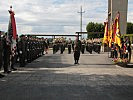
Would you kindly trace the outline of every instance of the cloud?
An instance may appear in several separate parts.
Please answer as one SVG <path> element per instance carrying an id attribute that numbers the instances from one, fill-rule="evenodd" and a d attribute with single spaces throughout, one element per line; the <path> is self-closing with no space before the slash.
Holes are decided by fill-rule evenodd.
<path id="1" fill-rule="evenodd" d="M 108 0 L 23 0 L 21 3 L 20 0 L 2 0 L 0 4 L 0 29 L 5 30 L 6 32 L 7 28 L 9 19 L 9 14 L 7 10 L 8 10 L 10 5 L 13 5 L 13 11 L 14 9 L 16 16 L 15 14 L 17 25 L 18 34 L 26 33 L 32 33 L 36 32 L 41 33 L 45 32 L 50 33 L 75 33 L 75 32 L 80 30 L 80 15 L 76 12 L 80 11 L 80 6 L 83 5 L 83 10 L 85 10 L 85 12 L 83 15 L 83 31 L 87 31 L 85 29 L 88 22 L 93 22 L 91 21 L 103 23 L 106 20 L 107 16 L 107 12 Z M 129 9 L 128 16 L 128 21 L 133 21 L 133 17 L 132 19 L 133 13 L 133 9 L 132 4 L 133 6 L 133 1 L 131 0 L 129 0 L 129 6 L 128 11 Z"/>

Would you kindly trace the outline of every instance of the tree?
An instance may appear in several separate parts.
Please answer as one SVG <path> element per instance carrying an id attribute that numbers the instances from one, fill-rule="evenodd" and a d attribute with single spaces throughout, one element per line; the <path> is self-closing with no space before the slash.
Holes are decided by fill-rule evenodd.
<path id="1" fill-rule="evenodd" d="M 87 32 L 94 32 L 95 28 L 95 26 L 94 22 L 90 22 L 90 24 L 89 22 L 86 28 Z"/>
<path id="2" fill-rule="evenodd" d="M 129 22 L 127 24 L 127 34 L 133 34 L 133 23 Z"/>
<path id="3" fill-rule="evenodd" d="M 88 33 L 88 38 L 100 38 L 104 36 L 100 34 L 91 34 L 88 32 L 104 32 L 104 25 L 102 23 L 98 23 L 90 22 L 90 24 L 89 22 L 86 28 L 86 29 Z"/>

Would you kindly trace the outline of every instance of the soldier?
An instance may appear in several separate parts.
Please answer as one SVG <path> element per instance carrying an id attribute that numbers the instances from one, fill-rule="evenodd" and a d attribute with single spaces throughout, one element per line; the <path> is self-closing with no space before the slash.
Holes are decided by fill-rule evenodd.
<path id="1" fill-rule="evenodd" d="M 71 53 L 72 42 L 71 38 L 69 38 L 68 43 L 68 54 L 72 54 Z"/>
<path id="2" fill-rule="evenodd" d="M 11 50 L 11 44 L 8 40 L 7 42 L 7 33 L 6 33 L 3 38 L 3 61 L 4 73 L 8 73 L 7 74 L 11 72 L 12 71 L 9 71 L 10 62 Z"/>
<path id="3" fill-rule="evenodd" d="M 97 41 L 97 53 L 100 54 L 101 48 L 101 43 L 99 38 Z"/>
<path id="4" fill-rule="evenodd" d="M 0 30 L 0 70 L 1 70 L 3 63 L 3 50 L 2 39 L 2 35 Z M 0 78 L 3 78 L 4 76 L 4 75 L 0 73 Z"/>
<path id="5" fill-rule="evenodd" d="M 18 43 L 19 55 L 20 53 L 19 58 L 20 67 L 25 67 L 25 63 L 26 65 L 25 61 L 26 57 L 25 59 L 26 55 L 26 48 L 25 43 L 26 45 L 25 41 L 26 43 L 25 38 L 25 36 L 23 35 L 20 36 L 20 41 Z"/>
<path id="6" fill-rule="evenodd" d="M 79 64 L 78 60 L 79 61 L 81 46 L 81 40 L 80 42 L 79 37 L 77 37 L 75 42 L 74 49 L 74 57 L 75 63 L 73 64 Z"/>
<path id="7" fill-rule="evenodd" d="M 92 54 L 93 46 L 92 40 L 88 39 L 90 40 L 87 40 L 87 47 L 86 48 L 89 53 Z"/>
<path id="8" fill-rule="evenodd" d="M 49 45 L 49 41 L 46 37 L 45 42 L 45 44 L 46 54 L 48 54 Z"/>
<path id="9" fill-rule="evenodd" d="M 0 70 L 1 70 L 3 63 L 3 47 L 2 42 L 1 31 L 0 32 Z"/>
<path id="10" fill-rule="evenodd" d="M 60 54 L 63 54 L 64 48 L 63 38 L 60 38 L 60 42 L 59 40 L 60 46 Z"/>
<path id="11" fill-rule="evenodd" d="M 47 38 L 46 38 L 44 42 L 45 50 L 46 54 L 48 54 L 49 42 Z"/>
<path id="12" fill-rule="evenodd" d="M 56 43 L 56 39 L 53 39 L 53 54 L 57 53 L 56 52 L 56 45 L 57 47 Z"/>
<path id="13" fill-rule="evenodd" d="M 27 36 L 27 44 L 26 42 L 27 46 L 26 45 L 27 49 L 27 62 L 30 63 L 31 61 L 31 56 L 30 58 L 31 54 L 30 55 L 31 51 L 31 45 L 30 40 L 30 36 Z"/>
<path id="14" fill-rule="evenodd" d="M 85 39 L 82 39 L 81 43 L 82 45 L 81 46 L 81 50 L 82 54 L 84 54 L 85 48 Z"/>

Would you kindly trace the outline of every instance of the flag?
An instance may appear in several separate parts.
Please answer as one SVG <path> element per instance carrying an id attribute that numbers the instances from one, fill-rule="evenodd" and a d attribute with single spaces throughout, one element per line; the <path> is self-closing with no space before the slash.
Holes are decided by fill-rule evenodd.
<path id="1" fill-rule="evenodd" d="M 109 44 L 108 43 L 108 22 L 105 22 L 104 25 L 105 25 L 104 34 L 103 43 Z"/>
<path id="2" fill-rule="evenodd" d="M 15 15 L 13 11 L 12 12 L 12 7 L 10 7 L 11 9 L 9 11 L 10 16 L 8 28 L 7 37 L 7 42 L 11 44 L 11 48 L 12 56 L 15 56 L 16 50 L 16 40 L 17 36 L 16 25 L 15 19 L 14 15 Z"/>
<path id="3" fill-rule="evenodd" d="M 119 19 L 120 17 L 119 12 L 115 20 L 114 25 L 114 43 L 117 44 L 119 44 L 117 45 L 121 47 L 121 39 L 120 28 Z"/>
<path id="4" fill-rule="evenodd" d="M 114 42 L 113 37 L 114 32 L 113 29 L 113 25 L 114 27 L 113 22 L 110 28 L 109 35 L 109 39 L 108 37 L 109 41 L 108 39 L 109 43 L 109 47 L 111 47 L 112 43 Z"/>

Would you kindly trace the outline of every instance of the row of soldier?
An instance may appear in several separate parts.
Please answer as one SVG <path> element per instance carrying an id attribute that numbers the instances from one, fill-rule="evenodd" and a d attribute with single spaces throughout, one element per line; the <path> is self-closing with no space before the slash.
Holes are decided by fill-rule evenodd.
<path id="1" fill-rule="evenodd" d="M 119 62 L 120 59 L 120 62 L 129 63 L 130 63 L 131 59 L 131 54 L 132 50 L 130 38 L 126 37 L 125 38 L 121 38 L 121 46 L 119 46 L 116 44 L 112 43 L 111 48 L 111 52 L 110 57 L 113 58 L 114 58 L 114 62 Z"/>
<path id="2" fill-rule="evenodd" d="M 8 73 L 7 74 L 11 72 L 12 71 L 18 70 L 14 67 L 17 64 L 15 63 L 19 63 L 20 68 L 21 67 L 25 67 L 26 64 L 31 62 L 41 56 L 44 55 L 44 50 L 47 50 L 48 49 L 48 45 L 49 45 L 47 41 L 47 39 L 34 37 L 30 36 L 21 35 L 18 39 L 17 37 L 16 43 L 16 47 L 15 54 L 16 55 L 12 56 L 11 46 L 11 42 L 10 44 L 7 40 L 7 34 L 2 35 L 4 36 L 0 35 L 0 68 L 1 70 L 3 66 L 4 72 L 4 73 Z M 1 73 L 0 76 L 2 76 Z"/>
<path id="3" fill-rule="evenodd" d="M 53 40 L 53 54 L 54 54 L 60 50 L 60 54 L 64 54 L 62 53 L 64 52 L 66 47 L 68 48 L 68 54 L 71 54 L 71 51 L 74 50 L 74 42 L 76 41 L 72 41 L 70 37 L 67 41 L 65 38 L 57 38 Z M 85 51 L 85 50 L 91 54 L 92 54 L 92 50 L 93 51 L 97 53 L 100 53 L 101 47 L 101 40 L 99 39 L 88 39 L 84 40 L 86 39 L 81 39 L 81 51 L 83 55 Z"/>

